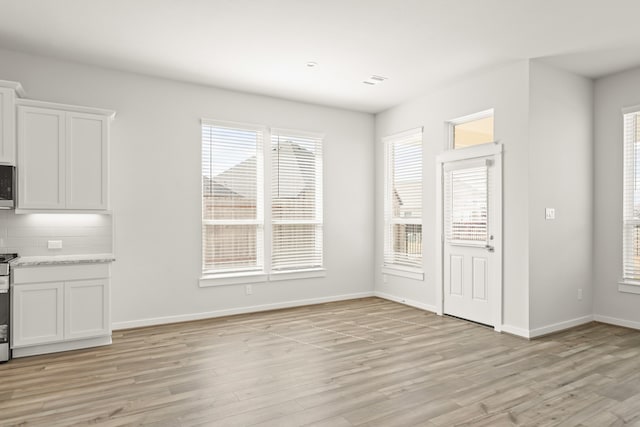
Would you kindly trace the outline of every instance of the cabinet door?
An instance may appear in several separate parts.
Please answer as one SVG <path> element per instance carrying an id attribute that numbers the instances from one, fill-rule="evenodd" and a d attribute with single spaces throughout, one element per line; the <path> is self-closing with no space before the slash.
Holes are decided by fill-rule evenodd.
<path id="1" fill-rule="evenodd" d="M 15 148 L 16 144 L 15 139 L 15 108 L 14 104 L 15 100 L 15 93 L 13 89 L 4 88 L 0 88 L 0 162 L 15 165 Z"/>
<path id="2" fill-rule="evenodd" d="M 108 134 L 108 125 L 106 117 L 96 115 L 72 112 L 67 112 L 66 135 L 67 139 L 66 152 L 66 209 L 91 209 L 102 210 L 107 208 L 108 152 L 107 148 Z"/>
<path id="3" fill-rule="evenodd" d="M 65 339 L 72 339 L 94 337 L 108 335 L 111 333 L 110 317 L 109 312 L 109 292 L 108 279 L 103 279 L 99 280 L 71 281 L 65 283 L 65 298 L 64 333 Z"/>
<path id="4" fill-rule="evenodd" d="M 62 282 L 55 282 L 51 283 L 42 283 L 19 285 L 14 285 L 12 289 L 13 316 L 12 327 L 12 335 L 13 347 L 17 347 L 62 341 L 64 337 L 63 320 L 63 292 L 64 287 Z"/>
<path id="5" fill-rule="evenodd" d="M 28 209 L 60 209 L 65 207 L 65 112 L 51 109 L 20 106 L 18 112 L 18 180 L 19 184 L 18 193 L 18 207 Z"/>

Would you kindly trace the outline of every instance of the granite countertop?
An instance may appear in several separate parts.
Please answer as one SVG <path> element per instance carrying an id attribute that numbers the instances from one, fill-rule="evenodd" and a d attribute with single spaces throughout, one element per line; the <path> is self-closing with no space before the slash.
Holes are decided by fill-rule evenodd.
<path id="1" fill-rule="evenodd" d="M 63 255 L 41 256 L 31 256 L 19 257 L 11 261 L 10 262 L 11 267 L 15 268 L 31 266 L 48 265 L 62 265 L 88 263 L 102 263 L 115 261 L 115 258 L 113 254 L 84 254 L 82 255 Z"/>

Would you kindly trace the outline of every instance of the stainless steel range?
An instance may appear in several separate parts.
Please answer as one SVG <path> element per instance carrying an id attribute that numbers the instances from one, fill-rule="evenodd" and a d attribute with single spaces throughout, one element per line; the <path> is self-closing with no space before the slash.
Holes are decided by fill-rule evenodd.
<path id="1" fill-rule="evenodd" d="M 10 309 L 10 302 L 11 298 L 10 291 L 10 267 L 9 262 L 13 259 L 17 258 L 18 254 L 0 254 L 0 362 L 5 362 L 9 360 L 11 356 L 10 345 L 10 320 L 11 316 Z"/>

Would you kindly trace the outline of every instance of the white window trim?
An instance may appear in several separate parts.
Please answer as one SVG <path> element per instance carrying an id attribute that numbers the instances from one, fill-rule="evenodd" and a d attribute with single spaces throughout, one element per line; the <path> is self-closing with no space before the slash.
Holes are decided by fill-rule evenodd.
<path id="1" fill-rule="evenodd" d="M 625 220 L 626 215 L 624 199 L 626 198 L 625 192 L 627 191 L 625 187 L 627 179 L 625 170 L 623 170 L 623 183 L 622 192 L 623 190 L 622 223 L 623 234 L 622 243 L 622 272 L 624 275 L 625 260 L 624 256 L 625 250 L 625 230 L 627 224 L 638 224 L 638 220 Z M 629 278 L 622 277 L 618 283 L 618 291 L 624 293 L 640 294 L 640 281 Z M 622 108 L 623 130 L 623 165 L 627 163 L 625 158 L 627 146 L 626 135 L 626 129 L 625 116 L 628 114 L 635 114 L 640 113 L 640 105 L 636 105 Z M 636 123 L 636 127 L 640 124 Z"/>
<path id="2" fill-rule="evenodd" d="M 387 264 L 389 265 L 383 265 L 381 269 L 382 274 L 390 275 L 395 276 L 407 278 L 420 281 L 424 281 L 424 273 L 423 269 L 406 267 L 399 265 Z"/>
<path id="3" fill-rule="evenodd" d="M 271 280 L 287 280 L 290 278 L 304 278 L 321 277 L 308 272 L 325 271 L 325 252 L 324 227 L 325 223 L 324 218 L 324 194 L 326 174 L 325 167 L 325 134 L 320 132 L 306 131 L 284 128 L 270 127 L 267 134 L 269 143 L 269 147 L 265 146 L 265 162 L 268 162 L 268 171 L 265 164 L 265 176 L 270 178 L 265 180 L 265 195 L 269 194 L 269 197 L 265 197 L 265 224 L 269 224 L 268 231 L 268 241 L 265 234 L 265 240 L 272 243 L 265 249 L 265 256 L 268 256 L 268 260 L 265 260 L 265 271 L 267 271 Z M 272 199 L 271 195 L 272 171 L 272 154 L 271 147 L 273 134 L 284 135 L 295 137 L 319 139 L 322 143 L 321 148 L 322 154 L 321 158 L 320 181 L 321 193 L 316 195 L 320 200 L 315 203 L 320 205 L 320 214 L 313 220 L 272 220 Z M 321 225 L 322 241 L 322 251 L 321 255 L 322 263 L 320 267 L 287 271 L 272 270 L 272 256 L 273 226 L 278 224 L 288 224 L 292 225 L 305 224 Z"/>
<path id="4" fill-rule="evenodd" d="M 225 286 L 232 285 L 237 285 L 253 283 L 260 283 L 268 280 L 268 275 L 263 271 L 252 271 L 248 272 L 221 273 L 209 274 L 204 274 L 199 280 L 199 287 Z"/>
<path id="5" fill-rule="evenodd" d="M 199 280 L 199 287 L 211 287 L 250 284 L 255 283 L 266 283 L 288 280 L 292 280 L 316 278 L 326 277 L 326 268 L 316 268 L 314 269 L 309 269 L 286 271 L 280 271 L 268 273 L 264 271 L 255 271 L 231 273 L 226 273 L 204 274 Z"/>
<path id="6" fill-rule="evenodd" d="M 269 281 L 278 281 L 289 280 L 302 279 L 322 277 L 326 276 L 326 268 L 315 268 L 313 269 L 306 269 L 291 271 L 281 271 L 273 272 L 269 274 Z"/>
<path id="7" fill-rule="evenodd" d="M 215 272 L 209 272 L 203 269 L 203 258 L 200 259 L 201 271 L 201 277 L 205 279 L 215 277 L 226 282 L 235 280 L 234 275 L 247 276 L 267 267 L 267 262 L 265 248 L 268 245 L 264 245 L 266 229 L 266 203 L 271 201 L 264 193 L 262 196 L 263 203 L 261 209 L 258 205 L 258 214 L 256 219 L 238 220 L 206 220 L 202 218 L 203 205 L 204 199 L 203 188 L 201 188 L 200 201 L 200 211 L 201 213 L 200 226 L 209 225 L 255 225 L 262 227 L 263 233 L 262 237 L 263 243 L 263 248 L 258 247 L 258 266 L 248 269 L 250 273 L 245 270 L 236 270 L 228 272 L 223 270 Z M 203 126 L 207 126 L 251 130 L 261 133 L 263 138 L 263 144 L 262 148 L 263 154 L 270 151 L 265 149 L 265 144 L 266 138 L 270 138 L 267 127 L 259 124 L 209 119 L 205 118 L 201 118 L 200 123 L 200 132 L 201 136 Z M 263 187 L 266 189 L 267 184 L 263 178 L 268 175 L 263 171 L 263 177 L 259 178 L 258 183 L 263 180 Z M 202 249 L 204 244 L 202 233 L 200 235 L 200 252 L 202 257 Z M 200 142 L 200 160 L 202 163 L 202 139 Z M 263 157 L 265 163 L 267 159 Z"/>
<path id="8" fill-rule="evenodd" d="M 391 224 L 405 224 L 407 225 L 418 224 L 422 225 L 423 239 L 423 250 L 421 255 L 422 261 L 422 267 L 413 267 L 390 263 L 385 263 L 384 260 L 386 248 L 386 241 L 383 241 L 383 259 L 382 274 L 397 276 L 417 280 L 424 281 L 424 226 L 423 222 L 424 212 L 424 200 L 422 200 L 423 207 L 423 211 L 420 218 L 386 218 L 387 188 L 388 183 L 387 180 L 386 164 L 387 148 L 388 144 L 392 144 L 399 140 L 407 138 L 420 132 L 421 138 L 421 145 L 424 144 L 424 127 L 419 127 L 410 129 L 380 138 L 383 145 L 385 159 L 384 190 L 384 199 L 385 206 L 383 207 L 384 225 L 384 232 L 383 236 L 386 236 L 387 230 L 387 226 Z M 424 182 L 424 158 L 422 164 L 422 176 Z"/>
<path id="9" fill-rule="evenodd" d="M 627 293 L 640 294 L 640 282 L 627 280 L 621 280 L 618 284 L 618 291 L 623 293 Z"/>
<path id="10" fill-rule="evenodd" d="M 271 213 L 272 203 L 271 196 L 271 137 L 272 133 L 285 133 L 292 136 L 309 137 L 321 139 L 323 143 L 322 179 L 321 184 L 323 194 L 325 187 L 325 177 L 324 144 L 325 134 L 323 133 L 281 128 L 272 128 L 259 124 L 201 118 L 201 126 L 206 125 L 256 130 L 262 132 L 263 138 L 263 203 L 263 213 L 262 220 L 201 220 L 201 225 L 208 224 L 246 224 L 251 225 L 255 224 L 263 227 L 263 239 L 265 243 L 262 251 L 263 263 L 263 269 L 259 270 L 236 271 L 230 272 L 209 272 L 201 270 L 201 276 L 198 280 L 199 288 L 210 287 L 239 285 L 255 283 L 265 283 L 276 281 L 326 277 L 326 272 L 324 251 L 325 247 L 323 235 L 323 267 L 286 271 L 271 271 L 271 261 L 272 225 L 281 223 L 302 224 L 319 224 L 324 226 L 324 203 L 323 201 L 320 219 L 316 220 L 292 221 L 273 221 Z M 203 243 L 201 234 L 200 241 L 201 248 Z M 202 204 L 203 198 L 201 193 L 200 200 Z"/>
<path id="11" fill-rule="evenodd" d="M 444 145 L 444 150 L 454 150 L 454 127 L 457 125 L 464 124 L 464 123 L 489 117 L 494 116 L 494 108 L 489 109 L 471 114 L 447 121 L 445 123 L 446 130 L 448 137 Z M 473 147 L 465 147 L 463 148 L 459 148 L 456 150 L 464 150 Z M 487 143 L 486 144 L 496 143 L 500 141 L 495 140 Z M 478 145 L 484 145 L 483 143 Z"/>

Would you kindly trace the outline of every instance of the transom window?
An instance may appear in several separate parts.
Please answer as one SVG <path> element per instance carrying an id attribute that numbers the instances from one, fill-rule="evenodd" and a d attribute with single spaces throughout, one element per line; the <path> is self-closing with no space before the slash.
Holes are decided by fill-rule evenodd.
<path id="1" fill-rule="evenodd" d="M 494 134 L 494 121 L 493 110 L 488 110 L 479 113 L 457 119 L 450 122 L 451 131 L 450 132 L 450 148 L 459 149 L 482 144 L 490 143 L 495 141 Z"/>

